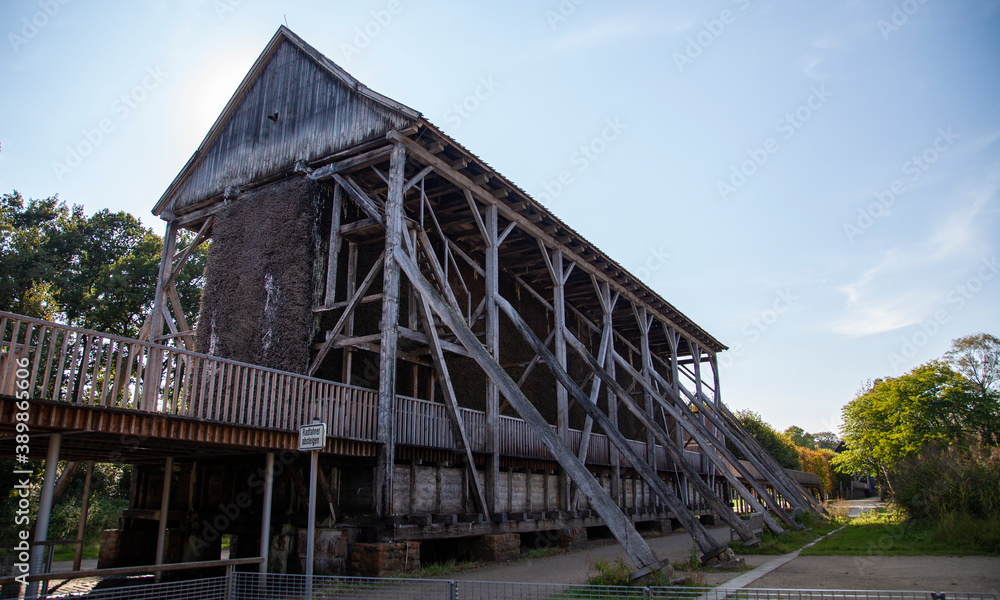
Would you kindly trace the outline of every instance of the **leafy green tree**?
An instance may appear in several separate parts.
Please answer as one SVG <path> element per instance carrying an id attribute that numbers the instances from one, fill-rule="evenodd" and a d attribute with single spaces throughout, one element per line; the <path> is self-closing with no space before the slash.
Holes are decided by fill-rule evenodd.
<path id="1" fill-rule="evenodd" d="M 102 210 L 88 217 L 80 206 L 69 207 L 56 196 L 40 200 L 26 199 L 16 191 L 0 196 L 0 309 L 50 320 L 64 320 L 70 324 L 135 338 L 152 306 L 163 240 L 129 213 Z M 186 314 L 195 315 L 197 310 L 207 249 L 204 245 L 194 250 L 175 282 Z M 185 231 L 178 242 L 183 246 L 192 240 L 193 234 Z"/>
<path id="2" fill-rule="evenodd" d="M 791 426 L 785 430 L 784 434 L 789 437 L 796 446 L 813 450 L 817 450 L 816 441 L 813 435 L 804 431 L 801 427 L 795 426 Z"/>
<path id="3" fill-rule="evenodd" d="M 735 413 L 737 418 L 754 438 L 761 444 L 782 467 L 797 470 L 801 468 L 801 464 L 796 446 L 788 436 L 778 432 L 775 428 L 763 420 L 758 413 L 748 410 L 742 410 Z M 747 458 L 728 440 L 727 447 L 739 458 L 744 460 Z"/>
<path id="4" fill-rule="evenodd" d="M 823 432 L 818 432 L 813 435 L 817 448 L 822 449 L 835 450 L 840 443 L 840 437 L 831 432 L 825 431 Z"/>
<path id="5" fill-rule="evenodd" d="M 970 380 L 980 394 L 987 395 L 1000 393 L 1000 340 L 995 336 L 984 333 L 980 333 L 953 340 L 951 349 L 945 354 L 945 358 L 954 369 Z"/>
<path id="6" fill-rule="evenodd" d="M 833 462 L 844 473 L 859 472 L 876 474 L 893 491 L 895 470 L 900 461 L 915 455 L 926 446 L 963 445 L 970 436 L 994 440 L 1000 428 L 1000 412 L 996 399 L 978 394 L 974 384 L 943 361 L 930 361 L 899 377 L 877 380 L 842 409 L 845 449 Z"/>

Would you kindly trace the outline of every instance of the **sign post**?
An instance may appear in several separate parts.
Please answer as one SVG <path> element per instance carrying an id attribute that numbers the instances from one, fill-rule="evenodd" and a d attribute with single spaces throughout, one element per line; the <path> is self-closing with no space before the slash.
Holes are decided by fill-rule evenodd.
<path id="1" fill-rule="evenodd" d="M 315 420 L 313 424 L 299 426 L 298 451 L 310 451 L 310 468 L 308 508 L 308 519 L 306 561 L 306 589 L 305 598 L 310 599 L 312 595 L 315 531 L 316 494 L 319 452 L 326 444 L 326 424 Z"/>

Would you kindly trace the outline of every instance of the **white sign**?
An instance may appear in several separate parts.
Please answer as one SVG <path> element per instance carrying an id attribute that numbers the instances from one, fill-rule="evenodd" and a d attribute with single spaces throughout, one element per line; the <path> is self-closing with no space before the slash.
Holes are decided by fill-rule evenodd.
<path id="1" fill-rule="evenodd" d="M 309 425 L 303 425 L 299 427 L 298 451 L 305 451 L 320 450 L 325 446 L 326 440 L 326 423 L 314 423 Z"/>

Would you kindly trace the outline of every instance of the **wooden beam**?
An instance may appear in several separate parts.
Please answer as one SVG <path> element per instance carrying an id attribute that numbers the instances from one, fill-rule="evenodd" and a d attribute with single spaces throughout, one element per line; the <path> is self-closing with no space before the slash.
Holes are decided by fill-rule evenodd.
<path id="1" fill-rule="evenodd" d="M 484 284 L 485 292 L 484 297 L 486 316 L 485 344 L 493 359 L 499 364 L 501 360 L 500 349 L 499 316 L 494 298 L 499 289 L 499 252 L 497 226 L 498 217 L 496 205 L 488 205 L 484 218 L 478 219 L 486 246 L 484 270 L 486 275 Z M 487 379 L 484 422 L 485 431 L 486 469 L 485 474 L 486 500 L 492 514 L 501 511 L 497 509 L 498 497 L 499 463 L 499 432 L 500 424 L 499 389 L 492 379 Z M 470 193 L 467 198 L 475 214 L 479 213 Z M 475 320 L 474 315 L 470 320 L 470 327 Z"/>
<path id="2" fill-rule="evenodd" d="M 311 364 L 309 370 L 309 376 L 313 375 L 321 364 L 340 330 L 348 321 L 364 295 L 378 274 L 383 270 L 385 250 L 378 257 L 368 274 L 350 299 L 339 319 L 332 329 L 328 331 L 326 340 Z"/>
<path id="3" fill-rule="evenodd" d="M 685 476 L 695 487 L 699 493 L 747 544 L 753 544 L 759 541 L 749 529 L 744 521 L 734 514 L 728 503 L 720 498 L 717 493 L 702 480 L 699 474 L 688 465 L 681 451 L 673 447 L 667 434 L 629 394 L 617 381 L 613 379 L 573 334 L 567 331 L 566 335 L 567 343 L 587 362 L 591 369 L 611 387 L 615 389 L 617 396 L 648 431 L 652 431 L 674 462 L 676 467 L 683 471 Z M 641 374 L 610 348 L 609 353 L 635 380 L 642 384 Z"/>
<path id="4" fill-rule="evenodd" d="M 460 412 L 456 395 L 453 388 L 451 378 L 436 329 L 432 311 L 426 300 L 421 295 L 418 299 L 419 313 L 431 353 L 432 360 L 445 402 L 445 409 L 451 422 L 454 435 L 459 451 L 463 457 L 469 476 L 469 488 L 473 493 L 473 498 L 478 508 L 488 520 L 492 515 L 492 509 L 485 496 L 478 475 L 471 449 Z"/>
<path id="5" fill-rule="evenodd" d="M 657 474 L 655 469 L 648 464 L 638 453 L 620 431 L 613 427 L 608 418 L 575 383 L 566 371 L 559 365 L 554 356 L 541 342 L 523 319 L 504 298 L 497 296 L 497 304 L 525 339 L 543 358 L 553 375 L 571 391 L 577 401 L 599 425 L 613 444 L 626 456 L 632 466 L 678 518 L 706 556 L 715 556 L 728 549 L 718 543 Z M 742 520 L 736 518 L 747 535 L 747 542 L 756 541 Z"/>
<path id="6" fill-rule="evenodd" d="M 342 209 L 342 199 L 343 187 L 337 183 L 334 188 L 331 211 L 331 223 L 328 244 L 327 268 L 324 306 L 331 307 L 336 303 L 336 280 L 338 268 L 339 256 L 342 240 L 340 233 L 340 225 Z"/>
<path id="7" fill-rule="evenodd" d="M 434 289 L 432 285 L 422 276 L 417 265 L 398 247 L 395 252 L 397 263 L 415 288 L 467 349 L 489 378 L 495 382 L 503 394 L 553 456 L 567 470 L 624 549 L 638 568 L 653 566 L 659 563 L 659 559 L 635 529 L 631 522 L 611 500 L 594 477 L 565 444 L 552 431 L 547 422 L 475 336 L 462 319 Z"/>
<path id="8" fill-rule="evenodd" d="M 319 180 L 332 178 L 336 174 L 364 167 L 382 160 L 390 154 L 391 150 L 391 146 L 383 146 L 321 167 L 313 171 L 309 176 L 310 179 Z"/>
<path id="9" fill-rule="evenodd" d="M 376 203 L 372 200 L 358 187 L 354 184 L 353 180 L 335 174 L 333 177 L 337 184 L 343 188 L 367 216 L 384 228 L 386 227 L 385 221 Z"/>
<path id="10" fill-rule="evenodd" d="M 180 252 L 165 284 L 168 286 L 173 282 L 189 258 L 192 251 L 204 241 L 208 231 L 214 223 L 215 217 L 210 215 L 205 221 L 192 242 Z"/>
<path id="11" fill-rule="evenodd" d="M 399 268 L 396 256 L 401 250 L 402 238 L 405 234 L 403 220 L 404 209 L 402 188 L 405 183 L 406 150 L 402 144 L 394 144 L 390 156 L 390 175 L 389 190 L 385 207 L 385 223 L 386 229 L 383 274 L 383 290 L 382 315 L 380 327 L 382 335 L 380 352 L 378 397 L 376 416 L 376 440 L 378 444 L 373 491 L 375 513 L 380 516 L 391 516 L 393 509 L 393 469 L 395 453 L 393 430 L 393 416 L 396 393 L 396 360 L 399 320 Z M 340 184 L 341 179 L 335 176 Z"/>

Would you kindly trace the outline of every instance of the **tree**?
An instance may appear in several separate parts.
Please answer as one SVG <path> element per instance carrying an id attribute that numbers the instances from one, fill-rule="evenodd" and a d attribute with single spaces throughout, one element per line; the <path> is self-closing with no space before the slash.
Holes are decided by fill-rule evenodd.
<path id="1" fill-rule="evenodd" d="M 737 418 L 754 438 L 761 444 L 782 467 L 790 469 L 800 469 L 801 466 L 796 445 L 785 435 L 780 433 L 772 426 L 763 420 L 759 414 L 749 410 L 742 410 L 735 413 Z M 745 461 L 746 457 L 727 439 L 727 447 L 739 458 Z"/>
<path id="2" fill-rule="evenodd" d="M 990 334 L 980 333 L 959 338 L 952 341 L 952 347 L 945 355 L 945 359 L 951 364 L 954 369 L 969 379 L 981 394 L 996 394 L 1000 385 L 1000 339 Z"/>
<path id="3" fill-rule="evenodd" d="M 55 196 L 41 200 L 25 199 L 16 191 L 0 196 L 0 309 L 50 320 L 63 320 L 70 324 L 135 338 L 152 306 L 162 247 L 162 239 L 128 213 L 102 210 L 87 218 L 81 206 L 69 207 Z M 197 314 L 207 247 L 202 245 L 194 251 L 175 281 L 186 314 Z M 185 245 L 193 239 L 193 234 L 185 232 L 178 243 Z"/>
<path id="4" fill-rule="evenodd" d="M 795 426 L 791 426 L 785 430 L 784 434 L 789 437 L 796 446 L 813 450 L 817 450 L 816 441 L 813 435 L 804 431 L 801 427 Z"/>
<path id="5" fill-rule="evenodd" d="M 825 431 L 812 434 L 818 449 L 822 449 L 835 450 L 840 443 L 840 438 L 832 432 Z"/>
<path id="6" fill-rule="evenodd" d="M 845 450 L 833 462 L 844 473 L 858 472 L 876 473 L 892 492 L 896 466 L 901 461 L 916 454 L 926 446 L 964 445 L 971 436 L 994 440 L 1000 429 L 1000 417 L 995 398 L 984 397 L 977 393 L 974 384 L 943 361 L 930 361 L 899 377 L 877 380 L 842 409 Z"/>

